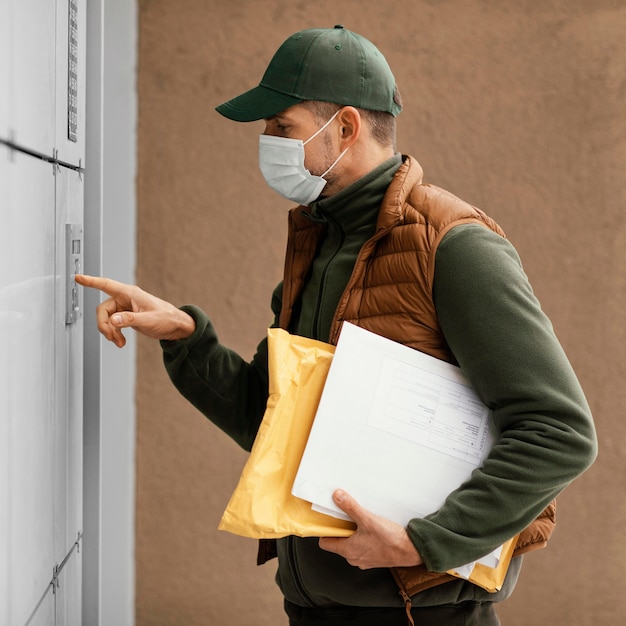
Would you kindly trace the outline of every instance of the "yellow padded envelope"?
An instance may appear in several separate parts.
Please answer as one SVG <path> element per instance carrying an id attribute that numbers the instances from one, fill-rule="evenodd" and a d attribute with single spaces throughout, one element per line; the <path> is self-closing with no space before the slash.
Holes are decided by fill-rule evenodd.
<path id="1" fill-rule="evenodd" d="M 269 397 L 266 411 L 238 484 L 223 515 L 219 529 L 251 538 L 277 538 L 293 535 L 304 537 L 311 536 L 343 537 L 351 535 L 356 525 L 312 510 L 310 503 L 291 495 L 291 490 L 316 412 L 335 349 L 332 345 L 290 334 L 280 329 L 269 329 L 268 336 Z"/>

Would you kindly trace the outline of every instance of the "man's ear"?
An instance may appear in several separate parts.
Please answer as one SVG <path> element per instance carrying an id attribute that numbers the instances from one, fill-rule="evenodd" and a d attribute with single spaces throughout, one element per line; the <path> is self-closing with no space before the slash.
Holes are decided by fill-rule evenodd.
<path id="1" fill-rule="evenodd" d="M 340 147 L 342 151 L 351 146 L 359 139 L 362 127 L 362 119 L 360 113 L 355 107 L 349 106 L 345 106 L 340 111 L 338 116 L 340 136 L 339 135 Z"/>

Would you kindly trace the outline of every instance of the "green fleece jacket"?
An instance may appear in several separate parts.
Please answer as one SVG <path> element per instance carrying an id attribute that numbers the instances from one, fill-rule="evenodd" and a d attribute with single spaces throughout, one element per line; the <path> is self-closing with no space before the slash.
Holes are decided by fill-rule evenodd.
<path id="1" fill-rule="evenodd" d="M 592 419 L 580 385 L 532 291 L 515 250 L 507 240 L 479 225 L 463 225 L 450 230 L 437 250 L 433 294 L 441 328 L 456 359 L 483 400 L 494 410 L 494 420 L 518 422 L 521 415 L 525 426 L 515 433 L 507 432 L 507 455 L 488 459 L 466 487 L 452 494 L 444 506 L 424 519 L 411 520 L 407 530 L 429 569 L 440 572 L 473 560 L 494 549 L 493 536 L 503 531 L 503 526 L 552 499 L 593 461 L 597 449 Z M 176 387 L 204 414 L 246 449 L 250 449 L 263 414 L 267 397 L 267 342 L 262 340 L 252 361 L 248 363 L 221 344 L 208 317 L 196 307 L 184 307 L 198 324 L 193 335 L 185 341 L 162 342 L 165 366 Z M 326 342 L 336 306 L 362 244 L 371 236 L 383 194 L 401 162 L 398 155 L 338 194 L 312 204 L 309 209 L 311 219 L 326 224 L 326 233 L 303 293 L 293 332 Z M 340 557 L 320 550 L 315 539 L 287 538 L 278 542 L 279 566 L 277 581 L 287 599 L 301 605 L 402 606 L 402 602 L 389 572 L 385 569 L 362 571 L 349 565 Z M 422 592 L 412 602 L 417 606 L 429 606 L 473 600 L 502 600 L 510 594 L 519 573 L 520 559 L 515 559 L 502 592 L 491 594 L 461 580 Z M 272 308 L 276 318 L 281 308 L 281 284 L 274 292 Z"/>

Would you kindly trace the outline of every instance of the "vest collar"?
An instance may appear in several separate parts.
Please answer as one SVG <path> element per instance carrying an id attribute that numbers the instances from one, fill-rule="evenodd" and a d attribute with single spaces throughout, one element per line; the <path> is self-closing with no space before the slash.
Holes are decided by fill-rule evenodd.
<path id="1" fill-rule="evenodd" d="M 384 196 L 379 215 L 377 225 L 376 232 L 384 231 L 396 225 L 404 220 L 404 213 L 403 208 L 408 195 L 416 185 L 422 184 L 423 174 L 423 169 L 417 160 L 409 155 L 402 155 L 402 164 L 396 173 Z"/>

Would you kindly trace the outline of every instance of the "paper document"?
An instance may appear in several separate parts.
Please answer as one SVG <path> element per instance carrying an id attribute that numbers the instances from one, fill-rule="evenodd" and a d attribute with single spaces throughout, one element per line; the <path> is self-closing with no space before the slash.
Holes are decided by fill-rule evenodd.
<path id="1" fill-rule="evenodd" d="M 455 568 L 455 573 L 462 578 L 469 579 L 473 572 L 475 565 L 478 563 L 494 569 L 499 566 L 502 553 L 504 546 L 500 546 L 494 550 L 494 551 L 478 560 Z"/>
<path id="2" fill-rule="evenodd" d="M 469 478 L 473 470 L 482 465 L 495 439 L 490 410 L 480 401 L 458 367 L 384 338 L 349 323 L 344 323 L 306 448 L 292 490 L 294 495 L 312 503 L 314 509 L 339 518 L 347 519 L 332 501 L 332 492 L 339 487 L 347 491 L 366 509 L 405 526 L 411 518 L 423 517 L 441 507 L 447 496 Z"/>

